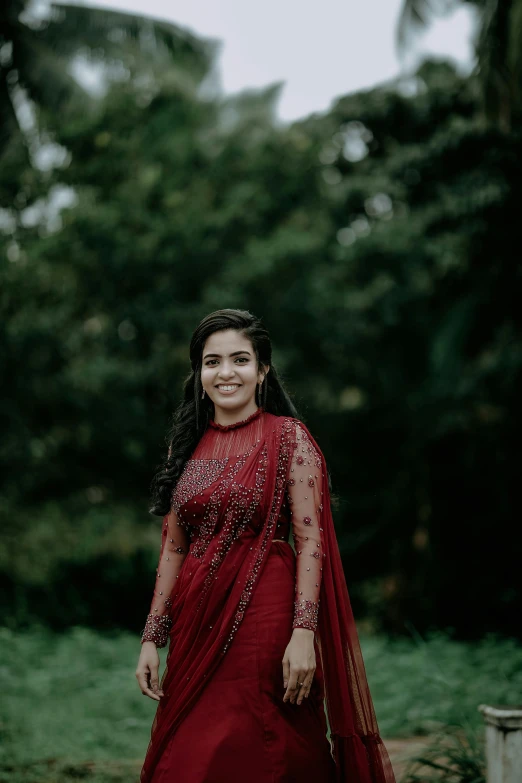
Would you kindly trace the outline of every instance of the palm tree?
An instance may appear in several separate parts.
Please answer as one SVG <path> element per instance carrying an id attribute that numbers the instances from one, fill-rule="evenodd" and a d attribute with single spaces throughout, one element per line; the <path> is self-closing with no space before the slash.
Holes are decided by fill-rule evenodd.
<path id="1" fill-rule="evenodd" d="M 487 117 L 493 121 L 507 133 L 522 114 L 522 0 L 404 0 L 397 30 L 398 46 L 403 49 L 407 46 L 409 34 L 426 26 L 434 16 L 444 14 L 465 3 L 475 6 L 479 15 L 479 22 L 476 40 L 477 74 L 482 88 L 484 107 Z"/>
<path id="2" fill-rule="evenodd" d="M 49 4 L 45 10 L 45 15 L 38 15 L 29 0 L 3 0 L 0 11 L 0 157 L 9 142 L 24 135 L 14 105 L 15 93 L 22 91 L 41 114 L 58 117 L 70 103 L 89 100 L 87 95 L 70 73 L 69 68 L 79 53 L 93 62 L 108 64 L 119 63 L 132 72 L 138 68 L 158 71 L 175 67 L 184 78 L 198 83 L 209 69 L 212 46 L 171 24 L 117 11 L 67 4 Z"/>

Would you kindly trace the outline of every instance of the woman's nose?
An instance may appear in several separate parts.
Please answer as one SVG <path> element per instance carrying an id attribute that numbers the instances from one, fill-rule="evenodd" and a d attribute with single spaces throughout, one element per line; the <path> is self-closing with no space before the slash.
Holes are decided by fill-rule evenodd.
<path id="1" fill-rule="evenodd" d="M 235 373 L 235 369 L 232 367 L 221 366 L 219 373 L 219 377 L 223 378 L 225 380 L 229 380 L 233 377 Z"/>

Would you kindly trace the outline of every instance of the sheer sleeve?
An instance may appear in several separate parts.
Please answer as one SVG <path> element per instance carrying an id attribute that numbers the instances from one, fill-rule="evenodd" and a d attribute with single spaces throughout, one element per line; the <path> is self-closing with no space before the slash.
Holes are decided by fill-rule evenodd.
<path id="1" fill-rule="evenodd" d="M 292 531 L 296 553 L 296 579 L 293 628 L 306 628 L 316 631 L 318 622 L 319 600 L 323 566 L 324 543 L 320 521 L 320 513 L 322 509 L 323 463 L 320 455 L 313 445 L 304 429 L 296 422 L 296 433 L 293 453 L 290 461 L 288 483 L 288 496 L 291 512 Z"/>
<path id="2" fill-rule="evenodd" d="M 189 539 L 187 533 L 180 523 L 175 512 L 171 509 L 170 513 L 164 516 L 162 526 L 162 535 L 159 560 L 151 606 L 141 638 L 141 642 L 148 641 L 153 641 L 157 647 L 166 647 L 169 631 L 172 623 L 169 613 L 172 602 L 171 596 L 176 584 L 176 580 L 189 548 Z"/>

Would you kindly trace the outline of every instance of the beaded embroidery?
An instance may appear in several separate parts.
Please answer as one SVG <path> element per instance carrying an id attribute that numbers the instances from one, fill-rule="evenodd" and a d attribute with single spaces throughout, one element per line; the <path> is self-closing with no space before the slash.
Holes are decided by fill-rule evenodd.
<path id="1" fill-rule="evenodd" d="M 167 643 L 170 629 L 172 625 L 172 619 L 167 615 L 160 615 L 148 614 L 145 626 L 142 632 L 141 643 L 145 641 L 153 641 L 158 648 L 165 647 Z"/>
<path id="2" fill-rule="evenodd" d="M 296 587 L 293 628 L 307 628 L 315 631 L 318 623 L 319 598 L 322 575 L 321 561 L 327 555 L 323 550 L 323 537 L 318 514 L 322 511 L 322 483 L 324 479 L 322 458 L 299 422 L 294 420 L 295 436 L 291 444 L 293 451 L 289 472 L 291 476 L 287 481 L 288 500 L 291 506 L 292 528 L 296 551 Z"/>
<path id="3" fill-rule="evenodd" d="M 251 598 L 256 580 L 268 548 L 273 538 L 277 520 L 285 488 L 285 481 L 290 452 L 287 445 L 288 435 L 292 428 L 292 423 L 290 419 L 283 419 L 281 437 L 279 446 L 276 482 L 276 487 L 268 521 L 263 538 L 257 546 L 254 561 L 250 568 L 235 616 L 232 628 L 226 643 L 221 652 L 225 654 L 233 639 L 242 620 L 247 606 Z M 264 468 L 268 464 L 265 445 Z"/>
<path id="4" fill-rule="evenodd" d="M 211 486 L 220 477 L 228 462 L 228 457 L 220 460 L 214 459 L 189 459 L 185 465 L 182 473 L 173 492 L 172 499 L 172 506 L 177 513 L 179 513 L 180 508 L 199 493 Z"/>
<path id="5" fill-rule="evenodd" d="M 265 557 L 278 528 L 291 522 L 296 552 L 296 570 L 293 626 L 317 630 L 323 552 L 319 514 L 322 510 L 322 482 L 324 478 L 322 457 L 313 446 L 307 434 L 296 419 L 283 417 L 277 422 L 278 438 L 277 462 L 274 493 L 268 512 L 260 513 L 259 509 L 264 497 L 268 464 L 268 438 L 255 441 L 244 453 L 217 459 L 188 459 L 172 496 L 172 509 L 176 515 L 178 528 L 173 528 L 171 534 L 179 535 L 177 540 L 169 539 L 172 545 L 167 553 L 176 552 L 178 559 L 175 564 L 162 562 L 161 569 L 174 567 L 178 572 L 188 550 L 190 558 L 198 559 L 206 572 L 197 609 L 200 609 L 207 593 L 217 578 L 219 568 L 232 544 L 248 527 L 264 525 L 263 536 L 255 540 L 255 549 L 232 625 L 221 651 L 224 655 L 236 633 L 250 599 Z M 154 641 L 159 646 L 166 646 L 172 622 L 168 614 L 149 614 L 142 639 Z M 249 459 L 255 459 L 255 475 L 251 486 L 245 486 L 237 478 Z M 169 588 L 164 602 L 166 610 L 170 609 L 177 593 Z M 226 429 L 242 426 L 260 413 Z M 183 542 L 188 536 L 192 542 L 189 549 Z"/>
<path id="6" fill-rule="evenodd" d="M 299 627 L 306 628 L 316 631 L 318 621 L 319 601 L 303 600 L 296 600 L 294 604 L 294 619 L 293 626 L 294 628 Z"/>

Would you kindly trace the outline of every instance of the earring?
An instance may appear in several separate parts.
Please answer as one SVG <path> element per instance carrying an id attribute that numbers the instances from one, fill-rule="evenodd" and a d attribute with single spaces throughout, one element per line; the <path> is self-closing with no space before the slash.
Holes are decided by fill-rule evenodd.
<path id="1" fill-rule="evenodd" d="M 204 399 L 205 395 L 205 390 L 203 389 L 201 397 L 201 399 Z"/>

